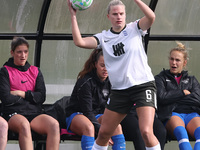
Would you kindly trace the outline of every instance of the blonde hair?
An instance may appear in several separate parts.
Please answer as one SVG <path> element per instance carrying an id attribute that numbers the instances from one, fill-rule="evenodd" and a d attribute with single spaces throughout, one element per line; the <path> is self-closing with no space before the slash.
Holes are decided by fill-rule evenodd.
<path id="1" fill-rule="evenodd" d="M 184 60 L 189 60 L 189 58 L 188 51 L 184 44 L 178 41 L 176 41 L 177 47 L 171 49 L 170 54 L 170 56 L 172 52 L 176 51 L 181 52 L 184 56 Z"/>
<path id="2" fill-rule="evenodd" d="M 109 13 L 112 5 L 113 6 L 120 5 L 124 6 L 125 9 L 125 6 L 122 1 L 118 0 L 111 0 L 109 4 L 108 3 L 107 11 L 109 15 Z"/>

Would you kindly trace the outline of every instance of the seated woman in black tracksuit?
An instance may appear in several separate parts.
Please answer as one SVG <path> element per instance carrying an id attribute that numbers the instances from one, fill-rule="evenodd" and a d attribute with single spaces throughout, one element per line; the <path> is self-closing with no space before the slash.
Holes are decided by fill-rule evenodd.
<path id="1" fill-rule="evenodd" d="M 58 150 L 59 148 L 60 137 L 59 128 L 59 123 L 55 119 L 50 116 L 43 113 L 42 104 L 44 103 L 46 95 L 46 90 L 44 81 L 43 76 L 39 68 L 35 66 L 30 65 L 27 60 L 29 53 L 29 44 L 24 37 L 14 37 L 11 43 L 11 50 L 10 52 L 12 57 L 8 59 L 8 60 L 0 70 L 0 98 L 2 102 L 2 111 L 3 117 L 8 123 L 9 130 L 10 130 L 19 134 L 19 145 L 21 149 L 33 150 L 32 136 L 31 132 L 32 130 L 38 133 L 47 135 L 46 146 L 47 150 Z"/>
<path id="2" fill-rule="evenodd" d="M 174 48 L 170 52 L 169 61 L 170 69 L 161 71 L 155 78 L 157 87 L 158 109 L 158 115 L 165 125 L 166 128 L 171 136 L 175 136 L 179 143 L 180 150 L 192 150 L 192 147 L 189 142 L 188 133 L 192 137 L 196 139 L 194 150 L 199 150 L 200 148 L 200 89 L 200 84 L 194 76 L 189 76 L 187 71 L 183 70 L 187 64 L 188 55 L 185 47 L 182 43 L 178 42 L 178 46 Z"/>
<path id="3" fill-rule="evenodd" d="M 103 54 L 101 50 L 94 50 L 91 54 L 89 58 L 86 62 L 82 71 L 78 75 L 78 79 L 73 90 L 68 106 L 71 107 L 66 108 L 66 123 L 68 132 L 72 132 L 82 136 L 81 142 L 82 150 L 91 150 L 94 143 L 95 138 L 94 140 L 95 132 L 97 136 L 99 130 L 106 102 L 110 93 L 110 83 L 108 79 L 108 75 L 107 71 L 105 67 Z M 125 141 L 120 124 L 113 134 L 112 138 L 109 143 L 113 145 L 113 150 L 117 150 L 121 147 L 124 147 L 120 150 L 125 150 Z"/>
<path id="4" fill-rule="evenodd" d="M 70 99 L 68 97 L 64 97 L 59 100 L 54 104 L 56 108 L 57 114 L 58 112 L 58 117 L 56 116 L 60 123 L 63 129 L 65 127 L 64 123 L 62 116 L 63 113 L 66 113 L 67 119 L 67 128 L 68 132 L 72 131 L 77 134 L 82 136 L 82 149 L 84 149 L 88 144 L 92 145 L 94 137 L 94 131 L 97 135 L 100 125 L 100 123 L 104 109 L 110 93 L 111 86 L 109 81 L 107 72 L 105 68 L 103 58 L 102 51 L 94 50 L 84 66 L 84 69 L 79 73 L 77 81 Z M 145 150 L 145 145 L 140 132 L 139 128 L 137 115 L 133 106 L 132 111 L 128 114 L 122 122 L 122 126 L 124 134 L 126 139 L 132 141 L 136 150 Z M 166 141 L 166 131 L 164 126 L 159 119 L 155 116 L 154 127 L 154 131 L 161 145 L 162 150 L 163 149 Z M 119 126 L 115 134 L 122 134 L 121 127 Z M 52 109 L 51 111 L 47 113 L 53 113 Z M 100 116 L 97 120 L 98 116 Z"/>

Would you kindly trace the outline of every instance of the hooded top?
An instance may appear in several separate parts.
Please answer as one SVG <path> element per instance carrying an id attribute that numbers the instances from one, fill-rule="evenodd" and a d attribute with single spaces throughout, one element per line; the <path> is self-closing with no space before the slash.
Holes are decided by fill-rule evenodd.
<path id="1" fill-rule="evenodd" d="M 171 118 L 172 112 L 183 113 L 189 113 L 196 112 L 200 114 L 200 86 L 198 80 L 193 76 L 189 76 L 187 71 L 182 71 L 180 75 L 181 75 L 180 83 L 178 84 L 176 80 L 174 75 L 170 73 L 170 70 L 164 70 L 159 73 L 161 74 L 156 75 L 155 78 L 157 89 L 158 110 L 158 114 L 159 118 L 163 121 L 164 121 Z M 186 96 L 183 91 L 185 89 L 190 91 L 192 93 Z"/>
<path id="2" fill-rule="evenodd" d="M 98 133 L 100 126 L 100 125 L 95 117 L 98 114 L 103 114 L 105 107 L 107 101 L 110 93 L 111 86 L 108 77 L 105 81 L 101 82 L 96 73 L 96 71 L 92 71 L 84 76 L 83 78 L 79 78 L 76 83 L 71 96 L 69 102 L 65 107 L 66 117 L 70 116 L 72 113 L 76 112 L 80 112 L 88 118 L 93 124 L 95 128 L 95 132 Z"/>
<path id="3" fill-rule="evenodd" d="M 27 62 L 24 66 L 17 66 L 14 64 L 14 60 L 13 58 L 9 58 L 9 59 L 0 70 L 0 101 L 1 99 L 3 105 L 2 109 L 3 115 L 7 115 L 11 114 L 16 113 L 24 115 L 30 115 L 35 114 L 42 113 L 42 108 L 41 106 L 45 100 L 46 94 L 46 90 L 44 82 L 43 76 L 39 68 L 32 66 Z M 25 91 L 25 98 L 24 98 L 10 94 L 10 91 L 14 91 L 17 90 Z"/>

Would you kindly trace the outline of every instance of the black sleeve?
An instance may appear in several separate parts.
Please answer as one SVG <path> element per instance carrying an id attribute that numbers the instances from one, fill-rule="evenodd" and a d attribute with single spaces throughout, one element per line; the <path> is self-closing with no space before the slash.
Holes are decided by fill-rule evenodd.
<path id="1" fill-rule="evenodd" d="M 189 81 L 190 83 L 188 84 L 192 84 L 188 87 L 187 91 L 188 90 L 192 93 L 188 95 L 187 95 L 178 101 L 178 103 L 183 104 L 189 105 L 192 106 L 200 106 L 200 85 L 197 79 L 193 76 L 192 76 Z"/>
<path id="2" fill-rule="evenodd" d="M 9 75 L 7 69 L 4 67 L 2 67 L 0 71 L 0 99 L 4 105 L 12 105 L 16 103 L 21 100 L 25 100 L 19 96 L 17 96 L 10 94 L 10 90 L 11 92 L 10 88 Z"/>
<path id="3" fill-rule="evenodd" d="M 137 25 L 138 29 L 140 30 L 141 29 L 139 25 L 139 21 L 138 20 Z"/>
<path id="4" fill-rule="evenodd" d="M 96 36 L 92 36 L 96 39 L 97 43 L 98 46 L 100 44 L 99 40 Z"/>
<path id="5" fill-rule="evenodd" d="M 95 128 L 95 133 L 98 133 L 100 126 L 100 125 L 97 120 L 93 111 L 93 100 L 92 89 L 89 83 L 87 82 L 85 82 L 85 83 L 81 85 L 78 89 L 77 96 L 81 110 L 86 117 L 92 122 Z"/>
<path id="6" fill-rule="evenodd" d="M 30 91 L 27 91 L 25 94 L 25 99 L 33 103 L 40 104 L 44 103 L 46 96 L 46 90 L 43 76 L 40 69 L 38 68 L 39 73 L 38 74 L 36 81 L 35 90 L 34 92 Z"/>

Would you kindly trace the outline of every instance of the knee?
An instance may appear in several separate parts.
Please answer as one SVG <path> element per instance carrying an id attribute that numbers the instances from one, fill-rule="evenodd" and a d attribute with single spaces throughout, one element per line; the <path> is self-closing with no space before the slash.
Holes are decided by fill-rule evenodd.
<path id="1" fill-rule="evenodd" d="M 2 121 L 1 123 L 0 121 L 0 134 L 3 135 L 7 135 L 8 127 L 8 123 L 6 121 Z"/>
<path id="2" fill-rule="evenodd" d="M 59 124 L 57 120 L 53 119 L 51 122 L 50 127 L 50 129 L 55 135 L 56 133 L 59 134 L 59 128 L 60 130 Z"/>
<path id="3" fill-rule="evenodd" d="M 109 130 L 102 128 L 100 128 L 98 135 L 98 137 L 103 139 L 107 139 L 111 137 L 113 133 L 112 134 Z"/>
<path id="4" fill-rule="evenodd" d="M 1 123 L 0 121 L 0 129 L 7 130 L 8 130 L 8 123 L 6 121 L 2 121 Z"/>
<path id="5" fill-rule="evenodd" d="M 140 131 L 142 136 L 144 140 L 149 140 L 153 135 L 153 130 L 152 130 L 148 128 L 143 128 L 145 129 L 141 129 L 141 131 Z"/>
<path id="6" fill-rule="evenodd" d="M 91 123 L 89 123 L 85 125 L 83 129 L 83 135 L 94 136 L 95 129 L 94 128 L 93 124 Z"/>
<path id="7" fill-rule="evenodd" d="M 52 128 L 59 129 L 59 125 L 58 121 L 54 119 L 52 122 Z"/>
<path id="8" fill-rule="evenodd" d="M 19 129 L 19 133 L 27 134 L 31 133 L 31 129 L 30 124 L 28 121 L 24 121 L 20 123 Z"/>

